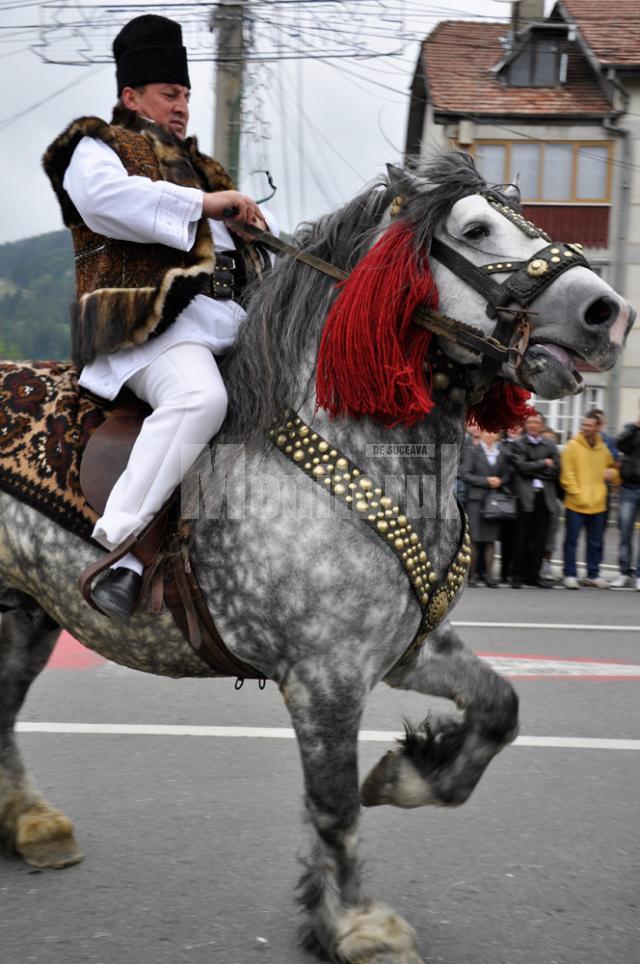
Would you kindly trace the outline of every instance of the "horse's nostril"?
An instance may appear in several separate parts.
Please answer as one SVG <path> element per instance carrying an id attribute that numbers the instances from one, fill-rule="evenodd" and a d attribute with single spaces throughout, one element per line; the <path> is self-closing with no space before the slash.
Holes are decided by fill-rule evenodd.
<path id="1" fill-rule="evenodd" d="M 618 312 L 618 306 L 613 300 L 607 297 L 601 297 L 592 303 L 585 312 L 585 320 L 587 324 L 596 325 L 607 323 L 616 317 Z"/>

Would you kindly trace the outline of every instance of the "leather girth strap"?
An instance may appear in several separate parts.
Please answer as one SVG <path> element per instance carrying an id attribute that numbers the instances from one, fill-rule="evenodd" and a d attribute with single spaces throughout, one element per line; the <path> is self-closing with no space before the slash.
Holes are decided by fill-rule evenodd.
<path id="1" fill-rule="evenodd" d="M 164 600 L 180 630 L 195 652 L 220 676 L 234 676 L 238 678 L 261 679 L 265 675 L 234 656 L 227 647 L 217 629 L 197 578 L 189 554 L 185 555 L 185 543 L 183 535 L 176 533 L 172 537 L 165 558 L 162 585 Z"/>
<path id="2" fill-rule="evenodd" d="M 255 679 L 264 679 L 264 674 L 234 656 L 226 646 L 215 625 L 197 578 L 188 548 L 188 534 L 187 523 L 179 522 L 176 501 L 172 498 L 146 528 L 138 536 L 132 535 L 113 551 L 104 555 L 82 573 L 79 579 L 79 587 L 84 598 L 92 608 L 97 609 L 91 597 L 91 588 L 95 578 L 129 552 L 135 553 L 146 566 L 139 606 L 145 602 L 145 612 L 159 614 L 164 602 L 171 613 L 177 626 L 196 654 L 219 676 Z M 160 547 L 156 537 L 149 541 L 148 537 L 150 530 L 166 534 Z"/>

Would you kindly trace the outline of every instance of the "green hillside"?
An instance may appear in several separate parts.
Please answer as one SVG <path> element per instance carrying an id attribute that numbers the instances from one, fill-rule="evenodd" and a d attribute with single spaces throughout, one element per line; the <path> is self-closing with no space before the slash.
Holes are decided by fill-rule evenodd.
<path id="1" fill-rule="evenodd" d="M 69 306 L 74 296 L 74 269 L 70 233 L 65 230 L 0 245 L 0 357 L 14 359 L 67 359 L 69 354 Z"/>

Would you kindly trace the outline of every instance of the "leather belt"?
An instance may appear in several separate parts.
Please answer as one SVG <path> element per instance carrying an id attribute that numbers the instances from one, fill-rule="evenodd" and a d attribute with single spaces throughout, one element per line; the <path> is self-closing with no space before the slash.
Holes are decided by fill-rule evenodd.
<path id="1" fill-rule="evenodd" d="M 231 300 L 238 301 L 244 286 L 243 281 L 244 273 L 239 262 L 240 255 L 235 252 L 217 252 L 215 268 L 211 276 L 207 276 L 203 282 L 201 293 L 216 300 Z"/>

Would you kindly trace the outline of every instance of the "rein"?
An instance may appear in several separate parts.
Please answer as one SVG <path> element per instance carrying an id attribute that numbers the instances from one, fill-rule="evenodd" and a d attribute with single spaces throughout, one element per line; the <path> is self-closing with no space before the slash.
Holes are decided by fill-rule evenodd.
<path id="1" fill-rule="evenodd" d="M 471 350 L 485 355 L 500 363 L 509 363 L 511 347 L 502 344 L 491 336 L 485 336 L 480 329 L 449 317 L 435 310 L 420 308 L 415 312 L 412 320 L 417 324 L 450 341 L 458 342 Z M 345 281 L 349 277 L 348 273 L 332 264 L 314 255 L 304 251 L 264 230 L 247 223 L 241 223 L 238 227 L 277 254 L 287 255 L 338 281 Z M 518 315 L 522 313 L 504 309 L 508 313 Z"/>
<path id="2" fill-rule="evenodd" d="M 523 233 L 532 238 L 540 237 L 549 243 L 526 261 L 507 258 L 484 265 L 477 266 L 450 246 L 435 238 L 431 239 L 430 254 L 486 299 L 486 314 L 497 322 L 494 331 L 489 337 L 476 327 L 449 317 L 433 309 L 417 308 L 411 321 L 440 337 L 458 344 L 484 356 L 482 366 L 486 375 L 494 376 L 502 363 L 517 374 L 528 346 L 531 332 L 529 305 L 566 270 L 579 266 L 593 270 L 583 253 L 582 245 L 552 242 L 548 235 L 490 192 L 484 192 L 483 196 L 496 211 L 516 225 Z M 287 255 L 339 281 L 347 280 L 348 273 L 324 260 L 274 236 L 272 233 L 243 222 L 239 227 L 275 253 Z M 510 276 L 503 282 L 497 282 L 491 275 L 505 272 Z M 392 213 L 397 213 L 402 205 L 402 198 L 395 198 Z M 507 305 L 515 301 L 519 307 L 511 310 Z"/>

